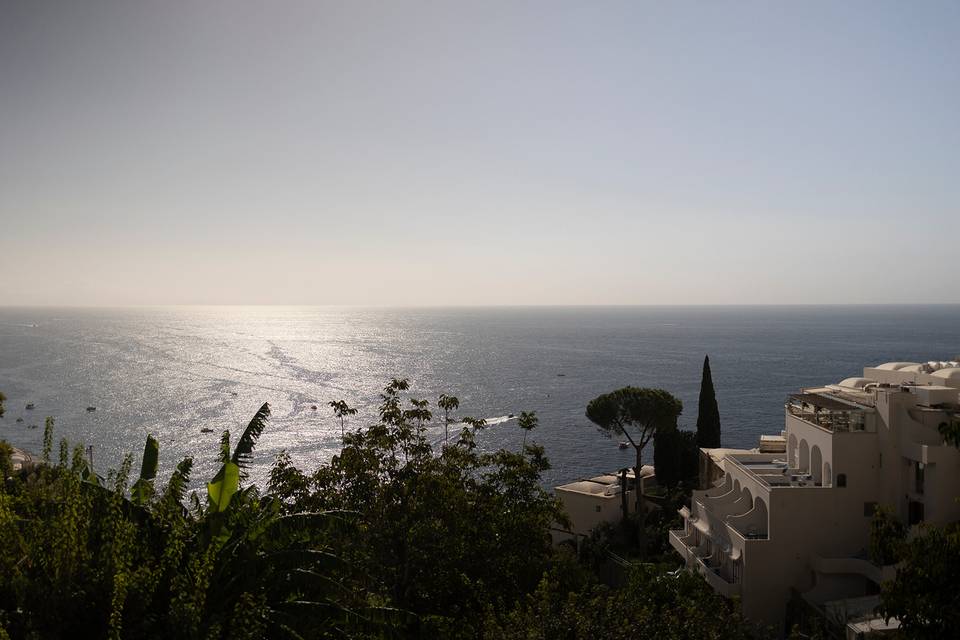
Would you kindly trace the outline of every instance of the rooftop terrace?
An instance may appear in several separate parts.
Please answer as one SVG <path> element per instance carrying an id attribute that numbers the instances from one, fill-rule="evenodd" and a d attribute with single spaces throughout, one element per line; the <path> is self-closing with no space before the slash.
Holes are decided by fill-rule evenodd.
<path id="1" fill-rule="evenodd" d="M 822 485 L 814 479 L 812 473 L 794 468 L 790 468 L 783 454 L 753 454 L 737 455 L 733 454 L 726 457 L 748 474 L 754 477 L 762 484 L 770 488 L 789 487 L 815 487 Z"/>
<path id="2" fill-rule="evenodd" d="M 866 408 L 838 398 L 835 394 L 815 393 L 805 392 L 789 396 L 785 405 L 787 412 L 793 416 L 810 423 L 833 432 L 861 432 L 866 430 Z"/>

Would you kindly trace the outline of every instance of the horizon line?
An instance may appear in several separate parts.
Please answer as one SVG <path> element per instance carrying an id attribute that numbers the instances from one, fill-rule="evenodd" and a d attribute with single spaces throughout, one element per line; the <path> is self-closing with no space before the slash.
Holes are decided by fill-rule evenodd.
<path id="1" fill-rule="evenodd" d="M 136 309 L 188 307 L 192 308 L 215 307 L 234 308 L 257 307 L 336 308 L 405 309 L 449 309 L 512 308 L 516 309 L 555 308 L 673 308 L 681 307 L 696 308 L 751 307 L 879 307 L 960 306 L 960 301 L 955 302 L 866 302 L 844 303 L 829 302 L 777 303 L 636 303 L 614 304 L 571 304 L 567 303 L 551 304 L 441 304 L 350 304 L 328 303 L 315 304 L 289 303 L 176 303 L 84 305 L 49 303 L 41 304 L 8 304 L 0 303 L 0 309 Z"/>

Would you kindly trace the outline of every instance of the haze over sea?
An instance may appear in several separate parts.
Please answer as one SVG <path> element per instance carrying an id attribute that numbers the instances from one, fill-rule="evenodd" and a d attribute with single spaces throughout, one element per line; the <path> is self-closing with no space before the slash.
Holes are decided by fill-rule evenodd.
<path id="1" fill-rule="evenodd" d="M 626 466 L 633 455 L 596 431 L 583 415 L 586 403 L 596 395 L 626 385 L 665 387 L 684 401 L 681 427 L 694 428 L 703 355 L 710 355 L 726 446 L 753 447 L 759 435 L 781 431 L 784 396 L 800 387 L 836 382 L 882 361 L 948 359 L 960 355 L 960 305 L 927 306 L 352 308 L 312 307 L 172 307 L 116 309 L 0 308 L 0 388 L 8 397 L 6 416 L 0 420 L 3 439 L 36 452 L 41 449 L 44 416 L 56 418 L 56 436 L 93 445 L 97 471 L 119 465 L 124 452 L 132 452 L 137 465 L 146 433 L 155 433 L 161 444 L 161 478 L 185 455 L 195 457 L 194 487 L 214 474 L 219 432 L 229 428 L 236 438 L 261 403 L 269 402 L 274 413 L 257 449 L 253 478 L 263 481 L 276 454 L 285 448 L 299 465 L 314 466 L 329 459 L 340 447 L 340 428 L 326 403 L 341 398 L 360 409 L 347 428 L 363 427 L 374 417 L 380 389 L 393 377 L 409 377 L 413 395 L 435 401 L 440 392 L 459 396 L 462 414 L 491 419 L 534 409 L 541 420 L 533 438 L 545 446 L 554 468 L 543 479 L 549 485 Z M 492 425 L 478 437 L 482 448 L 519 447 L 521 436 L 514 420 Z M 431 438 L 441 437 L 442 426 L 431 427 Z"/>

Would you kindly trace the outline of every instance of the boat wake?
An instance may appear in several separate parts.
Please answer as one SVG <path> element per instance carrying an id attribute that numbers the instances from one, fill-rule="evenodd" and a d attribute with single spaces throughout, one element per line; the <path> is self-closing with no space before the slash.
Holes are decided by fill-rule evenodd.
<path id="1" fill-rule="evenodd" d="M 485 427 L 489 427 L 503 424 L 518 418 L 513 414 L 508 415 L 485 418 Z M 450 440 L 453 441 L 456 435 L 464 428 L 468 426 L 466 422 L 452 422 L 449 427 Z M 431 442 L 435 446 L 442 444 L 444 440 L 442 436 L 442 426 L 440 426 L 441 436 Z"/>

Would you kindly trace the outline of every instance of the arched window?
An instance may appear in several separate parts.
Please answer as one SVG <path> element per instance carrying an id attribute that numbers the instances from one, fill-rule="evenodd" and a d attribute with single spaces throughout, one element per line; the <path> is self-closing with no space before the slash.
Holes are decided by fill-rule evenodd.
<path id="1" fill-rule="evenodd" d="M 847 479 L 846 474 L 839 473 L 841 474 L 837 474 L 836 481 L 836 487 L 847 487 Z"/>
<path id="2" fill-rule="evenodd" d="M 813 479 L 816 484 L 821 485 L 823 481 L 823 471 L 822 456 L 820 448 L 816 445 L 814 445 L 811 450 L 810 472 L 812 475 Z"/>

